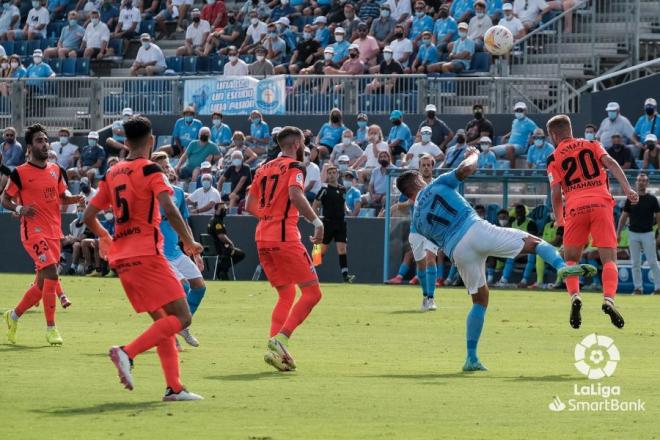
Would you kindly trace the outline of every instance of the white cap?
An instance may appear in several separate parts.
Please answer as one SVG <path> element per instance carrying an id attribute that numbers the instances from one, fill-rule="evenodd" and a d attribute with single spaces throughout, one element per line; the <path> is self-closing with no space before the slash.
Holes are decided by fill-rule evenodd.
<path id="1" fill-rule="evenodd" d="M 435 112 L 437 111 L 437 107 L 433 104 L 428 104 L 425 108 L 425 112 Z"/>
<path id="2" fill-rule="evenodd" d="M 645 142 L 657 142 L 657 137 L 655 134 L 651 133 L 648 133 L 645 138 Z"/>
<path id="3" fill-rule="evenodd" d="M 607 104 L 606 111 L 619 111 L 620 109 L 620 107 L 618 103 L 616 102 L 610 102 Z"/>
<path id="4" fill-rule="evenodd" d="M 200 10 L 198 8 L 194 8 L 191 12 L 191 15 L 200 15 Z"/>
<path id="5" fill-rule="evenodd" d="M 211 163 L 209 161 L 205 161 L 201 163 L 200 168 L 201 169 L 208 169 L 212 167 Z"/>
<path id="6" fill-rule="evenodd" d="M 458 29 L 468 29 L 468 24 L 466 22 L 462 22 L 458 24 Z"/>
<path id="7" fill-rule="evenodd" d="M 203 126 L 205 127 L 203 127 L 199 130 L 199 134 L 202 134 L 200 133 L 204 132 L 210 135 L 211 133 L 211 131 L 209 127 Z"/>
<path id="8" fill-rule="evenodd" d="M 201 180 L 208 180 L 212 181 L 213 179 L 212 175 L 207 173 L 206 173 L 201 176 Z"/>
<path id="9" fill-rule="evenodd" d="M 304 148 L 304 153 L 307 154 L 311 154 L 311 150 L 307 147 Z"/>
<path id="10" fill-rule="evenodd" d="M 354 49 L 359 51 L 359 47 L 358 45 L 353 43 L 352 45 L 351 43 L 348 49 L 350 50 Z"/>
<path id="11" fill-rule="evenodd" d="M 274 23 L 279 24 L 281 24 L 286 26 L 290 26 L 290 20 L 286 17 L 281 17 Z"/>
<path id="12" fill-rule="evenodd" d="M 39 49 L 35 49 L 37 50 L 34 50 L 33 55 L 34 56 L 43 56 L 43 52 Z"/>
<path id="13" fill-rule="evenodd" d="M 338 27 L 336 28 L 335 28 L 334 32 L 335 34 L 339 33 L 341 34 L 345 34 L 345 31 L 343 27 Z"/>
<path id="14" fill-rule="evenodd" d="M 134 113 L 132 109 L 133 108 L 127 107 L 123 109 L 121 114 L 123 115 L 121 116 L 132 116 Z"/>
<path id="15" fill-rule="evenodd" d="M 84 176 L 80 178 L 80 184 L 90 185 L 89 184 L 89 178 L 86 176 Z"/>
<path id="16" fill-rule="evenodd" d="M 340 155 L 337 160 L 339 162 L 350 162 L 350 159 L 348 155 Z"/>
<path id="17" fill-rule="evenodd" d="M 142 33 L 140 36 L 140 40 L 143 41 L 151 41 L 151 37 L 150 34 L 146 33 Z"/>
<path id="18" fill-rule="evenodd" d="M 277 135 L 282 129 L 282 127 L 278 126 L 277 126 L 272 129 L 271 134 L 273 136 Z"/>
<path id="19" fill-rule="evenodd" d="M 653 105 L 651 106 L 657 107 L 657 103 L 655 99 L 653 98 L 647 98 L 645 101 L 644 105 Z"/>
<path id="20" fill-rule="evenodd" d="M 99 135 L 98 132 L 94 131 L 90 131 L 88 135 L 88 139 L 93 139 L 97 140 L 99 139 Z"/>
<path id="21" fill-rule="evenodd" d="M 432 133 L 432 131 L 431 127 L 425 126 L 421 128 L 420 133 Z"/>
<path id="22" fill-rule="evenodd" d="M 393 49 L 389 46 L 385 46 L 383 50 L 383 52 L 386 52 L 393 53 Z"/>
<path id="23" fill-rule="evenodd" d="M 119 120 L 117 120 L 112 123 L 112 128 L 113 130 L 118 129 L 123 129 L 123 121 Z"/>
<path id="24" fill-rule="evenodd" d="M 484 136 L 480 138 L 479 142 L 482 143 L 487 143 L 492 144 L 492 140 L 488 136 Z"/>
<path id="25" fill-rule="evenodd" d="M 523 102 L 516 102 L 514 106 L 514 111 L 519 109 L 526 110 L 527 110 L 527 107 L 525 103 Z"/>
<path id="26" fill-rule="evenodd" d="M 327 18 L 324 16 L 319 16 L 314 19 L 313 24 L 322 23 L 327 23 Z"/>
<path id="27" fill-rule="evenodd" d="M 512 10 L 513 10 L 513 5 L 510 3 L 504 3 L 502 7 L 503 11 Z"/>
<path id="28" fill-rule="evenodd" d="M 333 47 L 332 46 L 328 46 L 324 49 L 324 53 L 330 53 L 334 54 L 335 52 Z"/>

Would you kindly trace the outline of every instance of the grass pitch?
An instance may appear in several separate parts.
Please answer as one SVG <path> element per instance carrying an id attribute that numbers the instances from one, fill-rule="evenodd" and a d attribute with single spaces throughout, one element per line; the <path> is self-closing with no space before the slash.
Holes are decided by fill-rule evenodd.
<path id="1" fill-rule="evenodd" d="M 582 329 L 575 331 L 568 326 L 568 298 L 560 292 L 493 291 L 478 353 L 490 372 L 465 374 L 460 371 L 464 358 L 464 328 L 469 299 L 462 289 L 438 289 L 438 312 L 422 314 L 417 312 L 421 300 L 418 287 L 323 285 L 324 299 L 294 336 L 290 346 L 298 365 L 298 372 L 285 374 L 273 371 L 262 360 L 275 293 L 266 282 L 212 282 L 191 328 L 203 345 L 182 353 L 182 376 L 187 387 L 207 399 L 196 403 L 160 403 L 165 387 L 155 350 L 137 357 L 134 373 L 135 391 L 123 390 L 106 355 L 109 345 L 126 343 L 150 324 L 147 316 L 134 315 L 117 279 L 63 278 L 63 286 L 74 305 L 66 311 L 58 310 L 58 326 L 66 342 L 62 348 L 46 346 L 42 308 L 31 310 L 21 319 L 16 347 L 5 344 L 4 327 L 0 335 L 0 423 L 6 438 L 19 439 L 280 439 L 373 438 L 564 439 L 656 439 L 660 409 L 658 321 L 659 297 L 619 297 L 618 303 L 626 319 L 626 328 L 618 331 L 600 311 L 600 297 L 586 294 Z M 644 400 L 646 412 L 553 412 L 547 407 L 555 395 L 568 405 L 575 388 L 598 383 L 621 388 L 620 400 Z M 622 356 L 614 375 L 598 382 L 588 380 L 574 368 L 574 345 L 591 332 L 612 336 Z M 14 306 L 33 276 L 2 275 L 1 310 Z M 600 397 L 582 396 L 585 401 L 599 401 Z"/>

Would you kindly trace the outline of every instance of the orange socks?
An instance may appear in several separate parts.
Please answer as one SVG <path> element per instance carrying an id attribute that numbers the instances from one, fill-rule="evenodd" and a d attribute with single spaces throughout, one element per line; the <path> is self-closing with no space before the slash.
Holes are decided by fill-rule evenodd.
<path id="1" fill-rule="evenodd" d="M 15 314 L 19 317 L 23 314 L 30 308 L 39 302 L 42 296 L 42 293 L 37 284 L 33 284 L 26 292 L 23 297 L 14 310 Z"/>
<path id="2" fill-rule="evenodd" d="M 610 261 L 603 265 L 602 276 L 602 280 L 604 296 L 605 298 L 609 298 L 613 300 L 616 295 L 617 290 L 618 286 L 618 270 L 615 262 Z"/>
<path id="3" fill-rule="evenodd" d="M 320 300 L 322 296 L 319 284 L 305 287 L 301 289 L 302 295 L 293 307 L 289 315 L 280 332 L 289 337 L 290 337 L 293 332 L 306 318 L 315 306 Z"/>
<path id="4" fill-rule="evenodd" d="M 569 295 L 579 294 L 580 290 L 579 285 L 579 276 L 570 276 L 565 279 L 565 282 Z M 573 266 L 577 264 L 575 261 L 566 261 L 567 266 Z"/>
<path id="5" fill-rule="evenodd" d="M 60 282 L 57 280 L 45 279 L 43 283 L 42 297 L 46 322 L 49 327 L 55 325 L 56 295 L 57 286 Z"/>
<path id="6" fill-rule="evenodd" d="M 182 330 L 181 323 L 177 317 L 173 315 L 169 315 L 156 321 L 143 333 L 130 343 L 122 348 L 131 359 L 155 346 L 159 345 L 168 338 L 172 337 Z"/>
<path id="7" fill-rule="evenodd" d="M 279 333 L 288 317 L 294 302 L 296 294 L 296 289 L 294 284 L 278 287 L 279 298 L 272 312 L 271 320 L 270 337 L 277 335 Z"/>
<path id="8" fill-rule="evenodd" d="M 175 336 L 171 336 L 164 339 L 161 343 L 157 345 L 157 351 L 164 374 L 167 386 L 171 388 L 174 393 L 179 393 L 184 388 L 180 380 L 179 359 L 175 341 Z"/>

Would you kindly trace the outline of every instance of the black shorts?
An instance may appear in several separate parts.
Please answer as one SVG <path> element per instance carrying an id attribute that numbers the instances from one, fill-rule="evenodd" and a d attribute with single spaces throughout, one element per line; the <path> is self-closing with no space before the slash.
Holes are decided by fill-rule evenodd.
<path id="1" fill-rule="evenodd" d="M 330 244 L 333 240 L 339 243 L 347 243 L 347 227 L 346 221 L 342 220 L 323 220 L 324 228 L 324 235 L 322 243 L 326 245 Z"/>

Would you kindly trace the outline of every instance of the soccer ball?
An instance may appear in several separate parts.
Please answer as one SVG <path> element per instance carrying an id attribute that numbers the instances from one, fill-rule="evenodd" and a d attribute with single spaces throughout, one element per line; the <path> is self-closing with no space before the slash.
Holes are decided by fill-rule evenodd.
<path id="1" fill-rule="evenodd" d="M 494 55 L 499 56 L 504 55 L 510 52 L 513 46 L 513 35 L 510 30 L 503 26 L 497 25 L 498 26 L 493 26 L 487 30 L 484 36 L 484 45 L 488 52 Z"/>

